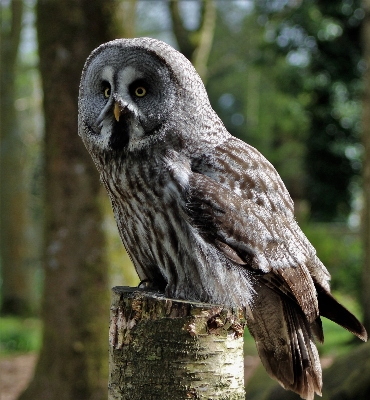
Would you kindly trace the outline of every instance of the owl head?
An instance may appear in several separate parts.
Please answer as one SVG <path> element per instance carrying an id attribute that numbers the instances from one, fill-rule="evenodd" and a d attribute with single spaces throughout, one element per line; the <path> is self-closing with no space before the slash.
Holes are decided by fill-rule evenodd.
<path id="1" fill-rule="evenodd" d="M 137 38 L 135 39 L 119 39 L 103 44 L 93 51 L 86 61 L 81 78 L 79 100 L 79 134 L 93 157 L 95 153 L 131 151 L 151 146 L 169 132 L 180 131 L 179 124 L 195 123 L 200 110 L 211 109 L 203 83 L 192 65 L 182 54 L 163 42 L 149 38 Z"/>

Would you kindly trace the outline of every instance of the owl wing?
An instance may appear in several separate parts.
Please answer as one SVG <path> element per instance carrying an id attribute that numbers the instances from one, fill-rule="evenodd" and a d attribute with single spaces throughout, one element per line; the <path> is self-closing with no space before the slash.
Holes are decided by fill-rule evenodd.
<path id="1" fill-rule="evenodd" d="M 230 191 L 230 195 L 240 199 L 244 206 L 235 213 L 234 207 L 232 219 L 244 215 L 243 211 L 249 213 L 252 208 L 252 213 L 259 222 L 258 226 L 264 223 L 267 230 L 273 235 L 273 239 L 269 238 L 266 242 L 267 235 L 258 236 L 270 264 L 272 274 L 265 275 L 265 280 L 270 279 L 270 283 L 266 282 L 270 287 L 275 286 L 276 291 L 284 291 L 287 296 L 290 291 L 311 322 L 316 314 L 315 309 L 317 305 L 316 296 L 319 304 L 319 314 L 337 323 L 366 342 L 367 336 L 366 330 L 357 319 L 334 299 L 330 292 L 330 274 L 317 256 L 315 250 L 295 221 L 294 212 L 294 204 L 282 180 L 274 167 L 259 151 L 242 141 L 230 135 L 223 143 L 217 146 L 211 154 L 212 162 L 199 170 L 202 175 L 208 175 Z M 242 241 L 246 240 L 254 226 L 245 225 L 241 227 Z M 314 329 L 320 341 L 324 340 L 318 329 Z M 300 293 L 302 289 L 309 290 L 309 295 Z M 287 284 L 289 288 L 287 293 Z"/>
<path id="2" fill-rule="evenodd" d="M 314 392 L 321 393 L 321 370 L 318 354 L 313 342 L 310 325 L 315 325 L 321 339 L 323 335 L 320 324 L 314 321 L 319 319 L 318 305 L 314 283 L 305 265 L 311 255 L 311 251 L 301 240 L 300 236 L 296 234 L 294 220 L 292 226 L 286 221 L 287 217 L 273 214 L 250 200 L 246 200 L 209 177 L 194 172 L 189 179 L 189 192 L 187 210 L 189 217 L 204 239 L 230 260 L 238 265 L 255 272 L 256 283 L 255 288 L 256 294 L 250 303 L 251 315 L 248 319 L 248 327 L 255 340 L 261 360 L 268 373 L 280 382 L 284 387 L 295 391 L 306 398 L 313 399 Z"/>
<path id="3" fill-rule="evenodd" d="M 317 258 L 315 250 L 306 238 L 294 220 L 294 204 L 285 186 L 273 165 L 256 149 L 242 141 L 230 135 L 225 141 L 201 157 L 192 161 L 192 169 L 194 173 L 199 173 L 198 179 L 194 178 L 197 182 L 196 186 L 201 194 L 198 199 L 205 199 L 212 185 L 215 194 L 212 203 L 212 207 L 223 209 L 224 215 L 213 214 L 213 210 L 208 210 L 210 215 L 218 216 L 218 220 L 214 219 L 210 229 L 205 229 L 207 235 L 218 233 L 215 244 L 231 257 L 248 258 L 248 264 L 252 264 L 255 269 L 266 273 L 272 269 L 276 272 L 273 281 L 277 281 L 277 275 L 284 275 L 291 283 L 291 287 L 299 290 L 293 282 L 300 282 L 303 278 L 312 289 L 312 281 L 310 274 L 316 277 L 318 281 L 328 290 L 330 276 L 327 270 Z M 198 223 L 204 225 L 207 213 L 203 213 Z M 202 210 L 206 205 L 201 201 L 202 205 L 195 205 L 194 210 Z M 315 268 L 309 260 L 317 259 L 319 268 Z M 318 314 L 309 305 L 307 311 L 313 315 Z M 311 304 L 310 298 L 304 298 L 304 304 Z M 227 198 L 229 206 L 221 203 Z M 298 268 L 291 270 L 286 267 L 298 266 Z M 296 274 L 296 279 L 287 275 Z M 205 182 L 207 176 L 212 180 Z M 313 302 L 316 307 L 318 302 Z M 307 308 L 302 303 L 303 309 Z"/>
<path id="4" fill-rule="evenodd" d="M 232 191 L 272 212 L 278 212 L 289 217 L 294 218 L 294 204 L 282 180 L 273 165 L 256 149 L 244 142 L 230 135 L 224 142 L 200 157 L 195 157 L 192 161 L 192 170 L 211 177 L 218 182 Z"/>
<path id="5" fill-rule="evenodd" d="M 294 219 L 278 213 L 274 214 L 250 200 L 243 198 L 209 177 L 198 173 L 192 173 L 189 182 L 189 189 L 187 205 L 187 212 L 193 224 L 207 241 L 225 255 L 228 259 L 257 273 L 267 286 L 295 300 L 307 316 L 310 322 L 314 321 L 318 316 L 318 306 L 315 286 L 306 264 L 311 263 L 316 257 L 315 251 L 308 241 L 301 232 Z"/>
<path id="6" fill-rule="evenodd" d="M 253 272 L 257 283 L 255 287 L 256 294 L 251 303 L 251 316 L 248 322 L 248 327 L 255 340 L 260 357 L 268 373 L 279 381 L 284 387 L 295 391 L 305 398 L 313 399 L 314 393 L 321 393 L 321 370 L 319 358 L 313 339 L 313 333 L 320 341 L 324 341 L 319 310 L 321 301 L 324 310 L 321 314 L 335 321 L 364 339 L 366 334 L 360 322 L 330 295 L 327 282 L 329 276 L 325 268 L 318 259 L 312 246 L 301 231 L 291 214 L 274 211 L 243 197 L 209 176 L 194 172 L 189 177 L 186 213 L 203 238 L 232 262 Z M 318 281 L 324 276 L 324 281 Z"/>

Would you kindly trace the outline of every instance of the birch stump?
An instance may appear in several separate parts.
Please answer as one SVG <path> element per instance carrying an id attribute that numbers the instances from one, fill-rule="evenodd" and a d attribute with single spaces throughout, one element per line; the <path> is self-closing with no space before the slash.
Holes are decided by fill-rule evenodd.
<path id="1" fill-rule="evenodd" d="M 169 299 L 158 293 L 136 288 L 114 287 L 112 298 L 109 337 L 109 400 L 152 400 L 213 399 L 244 400 L 243 334 L 245 322 L 243 309 L 224 308 L 220 306 Z"/>

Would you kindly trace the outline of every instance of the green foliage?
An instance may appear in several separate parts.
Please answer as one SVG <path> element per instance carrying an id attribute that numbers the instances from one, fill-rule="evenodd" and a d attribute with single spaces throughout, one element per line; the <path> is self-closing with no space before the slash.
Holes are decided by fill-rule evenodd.
<path id="1" fill-rule="evenodd" d="M 3 355 L 11 353 L 37 351 L 41 348 L 41 322 L 39 319 L 29 318 L 25 319 L 13 317 L 2 317 L 0 320 L 0 355 Z"/>
<path id="2" fill-rule="evenodd" d="M 104 210 L 104 230 L 107 241 L 107 250 L 109 265 L 109 287 L 120 286 L 137 286 L 140 282 L 135 269 L 123 245 L 118 233 L 118 229 L 115 221 L 113 215 L 107 196 L 105 196 L 102 202 L 102 206 Z"/>
<path id="3" fill-rule="evenodd" d="M 240 12 L 239 24 L 230 20 L 230 10 L 220 10 L 215 36 L 215 45 L 212 51 L 209 64 L 209 76 L 207 87 L 211 103 L 229 131 L 258 149 L 277 169 L 294 199 L 304 197 L 302 182 L 305 178 L 304 164 L 305 144 L 309 126 L 309 116 L 305 108 L 312 98 L 302 88 L 305 77 L 303 69 L 288 63 L 284 54 L 276 52 L 266 41 L 267 30 L 266 19 L 258 16 L 256 12 Z"/>
<path id="4" fill-rule="evenodd" d="M 226 6 L 222 3 L 218 4 L 219 13 L 214 43 L 209 62 L 209 74 L 207 88 L 212 105 L 230 132 L 258 149 L 277 169 L 294 199 L 306 199 L 310 202 L 311 216 L 315 221 L 346 221 L 351 205 L 351 183 L 361 168 L 359 137 L 361 113 L 361 75 L 364 69 L 364 63 L 361 59 L 360 38 L 360 22 L 364 15 L 359 0 L 347 3 L 337 0 L 327 4 L 313 0 L 296 3 L 262 1 L 254 2 L 255 6 L 245 10 L 236 2 Z"/>
<path id="5" fill-rule="evenodd" d="M 255 342 L 248 329 L 247 327 L 244 332 L 244 356 L 257 356 L 258 354 Z"/>
<path id="6" fill-rule="evenodd" d="M 361 239 L 359 234 L 350 230 L 344 225 L 327 224 L 319 224 L 303 224 L 302 228 L 307 237 L 316 249 L 318 256 L 330 272 L 332 278 L 331 283 L 332 290 L 342 292 L 359 299 L 359 289 L 361 286 L 361 271 L 363 254 L 361 244 Z"/>
<path id="7" fill-rule="evenodd" d="M 306 138 L 305 171 L 305 181 L 306 190 L 305 197 L 310 201 L 312 218 L 318 221 L 345 221 L 350 210 L 351 195 L 350 184 L 354 176 L 359 173 L 360 165 L 357 149 L 359 137 L 361 75 L 364 69 L 360 46 L 360 24 L 364 14 L 359 0 L 348 2 L 337 0 L 328 3 L 311 0 L 294 5 L 272 7 L 266 2 L 259 3 L 258 11 L 268 19 L 267 28 L 271 36 L 270 50 L 277 55 L 284 54 L 288 63 L 292 65 L 292 77 L 297 75 L 293 67 L 305 73 L 305 80 L 295 80 L 294 92 L 310 94 L 310 101 L 304 106 L 309 115 L 308 134 Z M 283 75 L 281 80 L 277 79 L 278 84 L 292 94 L 291 78 Z"/>

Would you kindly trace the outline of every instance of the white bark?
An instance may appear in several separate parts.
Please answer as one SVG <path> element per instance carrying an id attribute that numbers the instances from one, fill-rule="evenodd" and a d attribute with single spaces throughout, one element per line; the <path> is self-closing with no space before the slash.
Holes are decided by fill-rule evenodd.
<path id="1" fill-rule="evenodd" d="M 109 358 L 109 400 L 138 399 L 166 400 L 199 399 L 227 399 L 244 400 L 243 334 L 245 323 L 243 310 L 205 304 L 168 299 L 154 292 L 116 286 L 113 291 L 111 310 Z"/>

